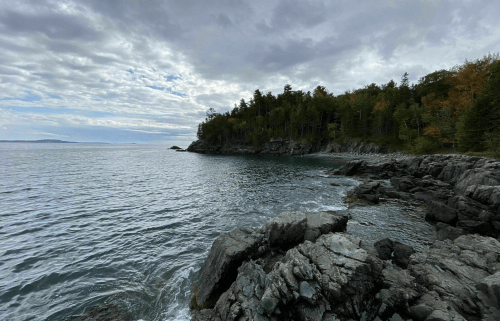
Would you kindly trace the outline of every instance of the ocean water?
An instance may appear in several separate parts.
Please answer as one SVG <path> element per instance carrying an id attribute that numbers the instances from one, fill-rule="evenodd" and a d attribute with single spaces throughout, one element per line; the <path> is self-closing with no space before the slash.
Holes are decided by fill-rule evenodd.
<path id="1" fill-rule="evenodd" d="M 85 308 L 104 302 L 112 302 L 129 309 L 137 320 L 189 320 L 188 300 L 191 288 L 215 238 L 238 227 L 245 226 L 259 227 L 267 220 L 286 210 L 316 211 L 346 209 L 342 199 L 348 190 L 359 184 L 355 179 L 343 177 L 327 177 L 323 171 L 341 166 L 342 160 L 319 155 L 310 157 L 224 156 L 176 152 L 163 146 L 142 145 L 38 144 L 0 143 L 0 320 L 57 320 L 83 312 Z M 380 206 L 353 210 L 348 230 L 370 242 L 386 237 L 397 239 L 414 246 L 424 246 L 435 237 L 434 229 L 419 216 L 404 210 L 399 204 L 385 203 Z"/>

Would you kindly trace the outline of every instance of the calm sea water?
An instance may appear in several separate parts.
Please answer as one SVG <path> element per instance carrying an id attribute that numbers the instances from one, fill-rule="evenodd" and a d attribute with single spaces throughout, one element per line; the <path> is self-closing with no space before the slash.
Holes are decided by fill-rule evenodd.
<path id="1" fill-rule="evenodd" d="M 163 146 L 136 145 L 26 144 L 5 144 L 0 145 L 0 320 L 56 320 L 82 312 L 87 307 L 106 302 L 112 302 L 127 307 L 137 320 L 189 320 L 188 302 L 190 289 L 214 239 L 221 234 L 242 226 L 261 226 L 263 222 L 286 210 L 316 211 L 346 209 L 340 198 L 358 183 L 350 178 L 329 178 L 322 174 L 324 170 L 340 166 L 339 161 L 329 157 L 258 157 L 205 155 L 175 152 Z M 419 217 L 403 211 L 396 204 L 386 204 L 378 207 L 355 210 L 349 226 L 350 231 L 372 241 L 388 236 L 416 246 L 422 246 L 435 237 L 433 228 Z"/>

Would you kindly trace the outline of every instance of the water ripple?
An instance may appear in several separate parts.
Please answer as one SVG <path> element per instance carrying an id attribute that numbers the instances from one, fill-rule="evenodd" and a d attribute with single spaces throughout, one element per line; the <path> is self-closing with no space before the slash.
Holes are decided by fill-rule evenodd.
<path id="1" fill-rule="evenodd" d="M 63 144 L 0 144 L 0 196 L 2 201 L 0 235 L 0 314 L 6 320 L 56 320 L 81 312 L 87 307 L 109 300 L 132 311 L 136 320 L 188 320 L 189 292 L 214 239 L 224 233 L 243 225 L 256 227 L 285 210 L 315 211 L 345 209 L 341 197 L 358 182 L 345 178 L 330 178 L 322 174 L 323 170 L 339 166 L 335 160 L 326 158 L 288 157 L 236 157 L 177 153 L 162 146 Z M 420 217 L 413 217 L 393 203 L 379 210 L 354 212 L 349 228 L 354 233 L 365 236 L 370 240 L 386 234 L 396 238 L 407 239 L 421 247 L 433 232 Z M 330 186 L 334 182 L 342 186 Z"/>

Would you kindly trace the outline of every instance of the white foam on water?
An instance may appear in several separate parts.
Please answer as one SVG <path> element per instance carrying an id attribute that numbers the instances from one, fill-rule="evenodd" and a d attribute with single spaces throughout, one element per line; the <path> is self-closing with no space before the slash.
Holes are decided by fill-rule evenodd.
<path id="1" fill-rule="evenodd" d="M 318 209 L 321 211 L 331 211 L 346 210 L 347 208 L 347 206 L 341 205 L 323 205 Z"/>
<path id="2" fill-rule="evenodd" d="M 189 321 L 191 318 L 188 307 L 183 309 L 179 310 L 176 316 L 172 319 L 168 319 L 168 321 Z M 167 321 L 167 319 L 164 320 Z"/>

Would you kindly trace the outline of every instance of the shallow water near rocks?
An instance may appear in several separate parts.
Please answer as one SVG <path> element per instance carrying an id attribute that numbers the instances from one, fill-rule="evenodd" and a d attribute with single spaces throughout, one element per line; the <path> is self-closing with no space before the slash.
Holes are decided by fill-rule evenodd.
<path id="1" fill-rule="evenodd" d="M 140 145 L 42 144 L 13 144 L 0 144 L 0 316 L 6 320 L 56 320 L 82 312 L 86 308 L 102 302 L 112 302 L 127 307 L 133 314 L 135 320 L 189 320 L 188 301 L 191 288 L 213 241 L 221 234 L 242 226 L 257 227 L 285 210 L 318 211 L 347 209 L 341 198 L 359 182 L 352 178 L 327 176 L 324 171 L 342 165 L 343 159 L 317 155 L 310 157 L 236 156 L 203 155 L 190 153 L 178 153 L 163 146 Z M 401 204 L 388 202 L 377 206 L 352 209 L 348 230 L 370 243 L 387 236 L 417 247 L 423 247 L 435 238 L 434 228 L 418 215 L 404 209 Z"/>

